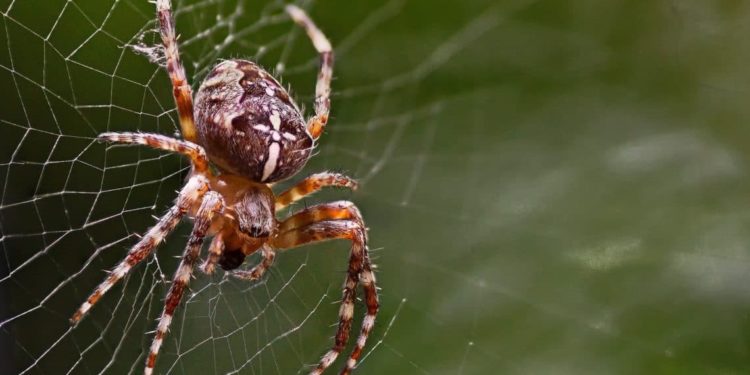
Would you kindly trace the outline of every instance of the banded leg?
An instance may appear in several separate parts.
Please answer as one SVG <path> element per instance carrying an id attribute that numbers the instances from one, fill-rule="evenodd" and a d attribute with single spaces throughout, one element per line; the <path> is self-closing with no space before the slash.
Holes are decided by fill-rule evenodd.
<path id="1" fill-rule="evenodd" d="M 248 271 L 234 271 L 232 275 L 243 280 L 252 281 L 260 279 L 265 273 L 272 265 L 275 258 L 275 252 L 270 246 L 264 245 L 261 249 L 262 258 L 261 262 Z"/>
<path id="2" fill-rule="evenodd" d="M 356 180 L 342 174 L 329 172 L 322 172 L 310 176 L 301 181 L 293 187 L 277 196 L 274 210 L 278 211 L 299 200 L 318 191 L 324 187 L 332 186 L 349 188 L 356 191 L 358 185 Z"/>
<path id="3" fill-rule="evenodd" d="M 165 305 L 154 336 L 146 362 L 144 374 L 148 375 L 152 374 L 158 354 L 164 338 L 170 326 L 174 312 L 179 304 L 192 275 L 193 269 L 200 256 L 201 246 L 215 214 L 223 210 L 223 200 L 218 193 L 211 191 L 206 193 L 196 216 L 194 226 L 189 239 L 181 262 L 176 271 L 170 288 L 165 301 Z"/>
<path id="4" fill-rule="evenodd" d="M 180 58 L 175 30 L 174 21 L 171 10 L 171 0 L 156 0 L 156 8 L 159 21 L 159 29 L 165 53 L 166 61 L 166 66 L 173 88 L 173 94 L 178 111 L 182 135 L 185 140 L 192 142 L 196 141 L 196 128 L 193 116 L 193 106 L 192 91 L 189 83 L 187 80 L 184 67 L 181 62 Z"/>
<path id="5" fill-rule="evenodd" d="M 217 264 L 225 247 L 225 244 L 223 239 L 223 235 L 220 231 L 220 233 L 216 234 L 213 239 L 209 248 L 209 252 L 208 257 L 204 263 L 200 267 L 205 274 L 210 275 L 214 272 L 216 264 Z"/>
<path id="6" fill-rule="evenodd" d="M 295 247 L 314 242 L 336 239 L 349 239 L 352 243 L 348 269 L 343 291 L 342 304 L 339 313 L 339 323 L 333 346 L 323 357 L 311 374 L 316 375 L 320 374 L 332 364 L 346 345 L 350 333 L 353 316 L 356 285 L 362 282 L 367 310 L 357 342 L 341 374 L 349 374 L 354 367 L 362 352 L 373 326 L 379 307 L 376 285 L 366 243 L 366 232 L 359 212 L 351 202 L 337 202 L 312 207 L 296 214 L 283 222 L 279 227 L 290 229 L 276 236 L 272 244 L 275 248 L 284 249 Z"/>
<path id="7" fill-rule="evenodd" d="M 134 144 L 146 145 L 153 148 L 169 151 L 181 154 L 188 157 L 191 161 L 196 171 L 203 173 L 208 171 L 209 162 L 204 149 L 197 144 L 187 141 L 180 140 L 159 134 L 147 133 L 137 133 L 125 132 L 119 133 L 111 132 L 107 132 L 99 135 L 96 140 L 115 143 Z"/>
<path id="8" fill-rule="evenodd" d="M 316 85 L 316 96 L 314 106 L 315 110 L 315 114 L 308 122 L 307 128 L 311 136 L 315 139 L 319 138 L 328 120 L 330 109 L 330 100 L 331 84 L 334 60 L 331 44 L 326 37 L 303 10 L 293 5 L 287 5 L 285 9 L 292 19 L 300 26 L 304 28 L 320 56 L 320 70 L 318 74 Z"/>
<path id="9" fill-rule="evenodd" d="M 369 251 L 365 247 L 362 270 L 360 274 L 360 281 L 364 291 L 365 303 L 367 308 L 367 312 L 363 320 L 358 338 L 349 358 L 346 363 L 345 367 L 340 374 L 350 374 L 355 367 L 357 362 L 362 354 L 367 340 L 374 326 L 379 307 L 379 300 L 377 290 L 375 277 L 372 264 L 369 255 Z"/>
<path id="10" fill-rule="evenodd" d="M 362 230 L 366 230 L 361 214 L 355 205 L 351 202 L 342 200 L 313 206 L 298 212 L 288 218 L 279 224 L 278 229 L 279 236 L 283 235 L 296 229 L 303 228 L 317 222 L 347 220 L 352 221 L 360 225 Z"/>
<path id="11" fill-rule="evenodd" d="M 179 193 L 176 204 L 170 208 L 168 212 L 162 216 L 158 223 L 147 232 L 130 250 L 125 258 L 110 272 L 108 277 L 102 282 L 79 308 L 70 319 L 71 324 L 76 325 L 85 315 L 100 299 L 113 286 L 126 275 L 136 265 L 142 261 L 152 253 L 164 239 L 177 225 L 182 217 L 194 203 L 200 201 L 208 188 L 207 182 L 203 176 L 193 176 Z"/>

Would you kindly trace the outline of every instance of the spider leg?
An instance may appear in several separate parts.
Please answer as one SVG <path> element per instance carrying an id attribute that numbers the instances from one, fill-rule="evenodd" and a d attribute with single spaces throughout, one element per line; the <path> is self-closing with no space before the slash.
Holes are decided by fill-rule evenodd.
<path id="1" fill-rule="evenodd" d="M 352 243 L 349 265 L 343 291 L 342 302 L 339 312 L 339 323 L 333 346 L 321 359 L 317 367 L 310 374 L 319 375 L 334 362 L 347 343 L 352 323 L 355 297 L 355 289 L 358 283 L 362 283 L 367 310 L 358 339 L 341 374 L 349 374 L 355 366 L 357 361 L 361 355 L 367 339 L 373 327 L 379 306 L 375 279 L 366 243 L 366 231 L 359 210 L 350 202 L 342 201 L 310 207 L 292 216 L 279 225 L 286 231 L 280 233 L 272 242 L 272 246 L 281 249 L 287 249 L 310 243 L 334 239 L 349 239 Z"/>
<path id="2" fill-rule="evenodd" d="M 293 5 L 287 5 L 285 9 L 292 19 L 300 26 L 304 28 L 320 56 L 320 70 L 318 74 L 316 85 L 315 114 L 308 122 L 307 128 L 311 136 L 315 139 L 319 138 L 324 128 L 327 123 L 330 109 L 330 90 L 334 62 L 334 58 L 330 42 L 304 11 L 298 7 Z"/>
<path id="3" fill-rule="evenodd" d="M 278 211 L 295 202 L 303 198 L 320 190 L 321 188 L 331 186 L 344 187 L 356 190 L 358 186 L 356 180 L 342 174 L 327 172 L 322 172 L 310 176 L 301 181 L 293 187 L 277 196 L 274 210 Z"/>
<path id="4" fill-rule="evenodd" d="M 236 271 L 232 272 L 232 275 L 240 279 L 251 281 L 257 280 L 261 278 L 265 273 L 272 265 L 276 255 L 274 249 L 269 246 L 263 246 L 261 250 L 262 254 L 262 258 L 261 262 L 248 271 L 243 270 L 241 271 Z"/>
<path id="5" fill-rule="evenodd" d="M 288 232 L 299 229 L 320 221 L 341 220 L 347 220 L 356 222 L 365 230 L 363 219 L 359 211 L 352 202 L 342 200 L 313 206 L 295 213 L 280 223 L 277 230 L 279 238 Z"/>
<path id="6" fill-rule="evenodd" d="M 166 298 L 164 308 L 155 333 L 146 362 L 144 374 L 148 375 L 152 374 L 159 350 L 172 321 L 173 314 L 178 306 L 192 275 L 193 269 L 200 256 L 200 251 L 205 237 L 215 214 L 223 209 L 223 200 L 220 194 L 209 190 L 205 195 L 196 216 L 194 226 L 189 239 L 181 262 L 176 271 L 170 288 Z"/>
<path id="7" fill-rule="evenodd" d="M 220 258 L 223 251 L 224 251 L 225 245 L 223 238 L 223 234 L 220 232 L 215 235 L 210 245 L 209 250 L 208 258 L 201 264 L 200 268 L 205 274 L 210 275 L 214 272 L 216 265 Z"/>
<path id="8" fill-rule="evenodd" d="M 176 226 L 192 204 L 200 200 L 208 188 L 208 184 L 204 177 L 196 175 L 189 180 L 178 196 L 176 204 L 170 208 L 168 212 L 162 216 L 158 223 L 147 232 L 130 250 L 124 260 L 110 272 L 109 276 L 102 282 L 72 316 L 70 322 L 75 326 L 84 316 L 100 299 L 107 291 L 126 275 L 136 265 L 150 255 L 153 251 Z"/>
<path id="9" fill-rule="evenodd" d="M 196 139 L 196 128 L 193 116 L 193 106 L 192 91 L 185 74 L 185 70 L 180 58 L 174 23 L 174 19 L 171 10 L 171 0 L 156 0 L 156 8 L 159 21 L 159 29 L 165 53 L 166 61 L 166 66 L 173 88 L 173 94 L 178 111 L 183 138 L 188 141 L 194 142 Z"/>
<path id="10" fill-rule="evenodd" d="M 174 152 L 187 156 L 191 161 L 196 171 L 203 173 L 207 172 L 209 163 L 205 150 L 197 144 L 187 141 L 180 140 L 159 134 L 122 132 L 122 133 L 107 132 L 99 135 L 96 140 L 117 143 L 146 145 L 153 148 Z"/>

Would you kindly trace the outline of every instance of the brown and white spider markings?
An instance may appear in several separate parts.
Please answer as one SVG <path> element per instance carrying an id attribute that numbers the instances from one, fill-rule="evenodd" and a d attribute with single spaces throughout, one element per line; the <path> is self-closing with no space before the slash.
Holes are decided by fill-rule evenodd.
<path id="1" fill-rule="evenodd" d="M 287 14 L 307 32 L 320 56 L 321 65 L 316 84 L 315 115 L 306 122 L 285 89 L 267 72 L 251 61 L 229 60 L 216 64 L 199 88 L 193 105 L 192 92 L 179 56 L 170 0 L 156 0 L 156 6 L 168 73 L 171 80 L 184 140 L 146 133 L 103 133 L 97 138 L 102 141 L 144 145 L 181 154 L 191 159 L 191 171 L 173 206 L 131 249 L 125 258 L 94 291 L 70 319 L 76 325 L 99 299 L 135 266 L 149 256 L 185 215 L 193 218 L 195 222 L 180 264 L 175 273 L 146 361 L 144 375 L 152 374 L 158 353 L 199 257 L 204 238 L 213 236 L 206 259 L 199 268 L 207 274 L 213 273 L 217 263 L 236 277 L 247 280 L 258 280 L 273 263 L 276 251 L 332 239 L 348 239 L 352 244 L 339 315 L 339 322 L 332 348 L 323 356 L 311 374 L 320 374 L 333 363 L 348 341 L 352 324 L 356 286 L 362 284 L 367 309 L 357 341 L 341 373 L 349 375 L 361 355 L 367 338 L 372 329 L 379 306 L 374 274 L 368 253 L 366 229 L 360 212 L 353 203 L 345 201 L 316 205 L 300 211 L 279 222 L 275 212 L 327 185 L 356 189 L 356 182 L 343 175 L 325 172 L 312 175 L 285 192 L 275 196 L 270 184 L 296 175 L 307 161 L 328 120 L 333 57 L 330 42 L 302 10 L 292 4 L 286 7 Z M 261 262 L 248 271 L 236 270 L 247 256 L 258 251 L 263 255 Z M 212 172 L 209 163 L 214 163 L 219 173 Z"/>

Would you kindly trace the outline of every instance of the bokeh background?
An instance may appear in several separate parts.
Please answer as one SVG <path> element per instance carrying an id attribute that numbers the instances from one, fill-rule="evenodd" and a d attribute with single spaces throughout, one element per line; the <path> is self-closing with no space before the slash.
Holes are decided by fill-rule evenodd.
<path id="1" fill-rule="evenodd" d="M 749 165 L 750 3 L 742 1 L 656 0 L 389 1 L 364 3 L 334 0 L 302 3 L 337 47 L 332 119 L 315 157 L 300 176 L 326 169 L 345 172 L 363 181 L 358 192 L 326 191 L 296 207 L 342 198 L 356 201 L 367 219 L 381 288 L 382 311 L 358 374 L 738 374 L 750 372 L 750 186 Z M 190 227 L 185 222 L 163 248 L 110 293 L 75 330 L 66 319 L 135 241 L 170 204 L 188 169 L 181 158 L 142 148 L 106 147 L 92 140 L 101 131 L 150 131 L 173 135 L 178 129 L 167 76 L 158 65 L 153 4 L 143 0 L 0 0 L 0 372 L 36 374 L 140 373 L 163 297 Z M 265 281 L 251 285 L 219 276 L 196 275 L 157 364 L 157 374 L 210 373 L 273 374 L 305 373 L 330 344 L 346 262 L 347 243 L 328 243 L 283 253 Z M 184 63 L 195 87 L 218 58 L 248 57 L 261 63 L 291 86 L 296 97 L 310 109 L 317 60 L 307 38 L 283 15 L 281 2 L 248 0 L 175 0 Z"/>

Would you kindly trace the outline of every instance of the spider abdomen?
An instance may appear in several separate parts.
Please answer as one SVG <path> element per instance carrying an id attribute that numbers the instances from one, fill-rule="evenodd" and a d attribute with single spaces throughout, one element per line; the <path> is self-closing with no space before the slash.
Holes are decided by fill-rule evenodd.
<path id="1" fill-rule="evenodd" d="M 257 182 L 269 183 L 285 179 L 297 173 L 309 159 L 313 146 L 313 140 L 307 130 L 303 117 L 285 89 L 268 73 L 256 64 L 245 60 L 226 60 L 216 65 L 201 85 L 195 97 L 195 117 L 199 143 L 204 147 L 212 162 L 228 172 L 240 175 Z"/>

